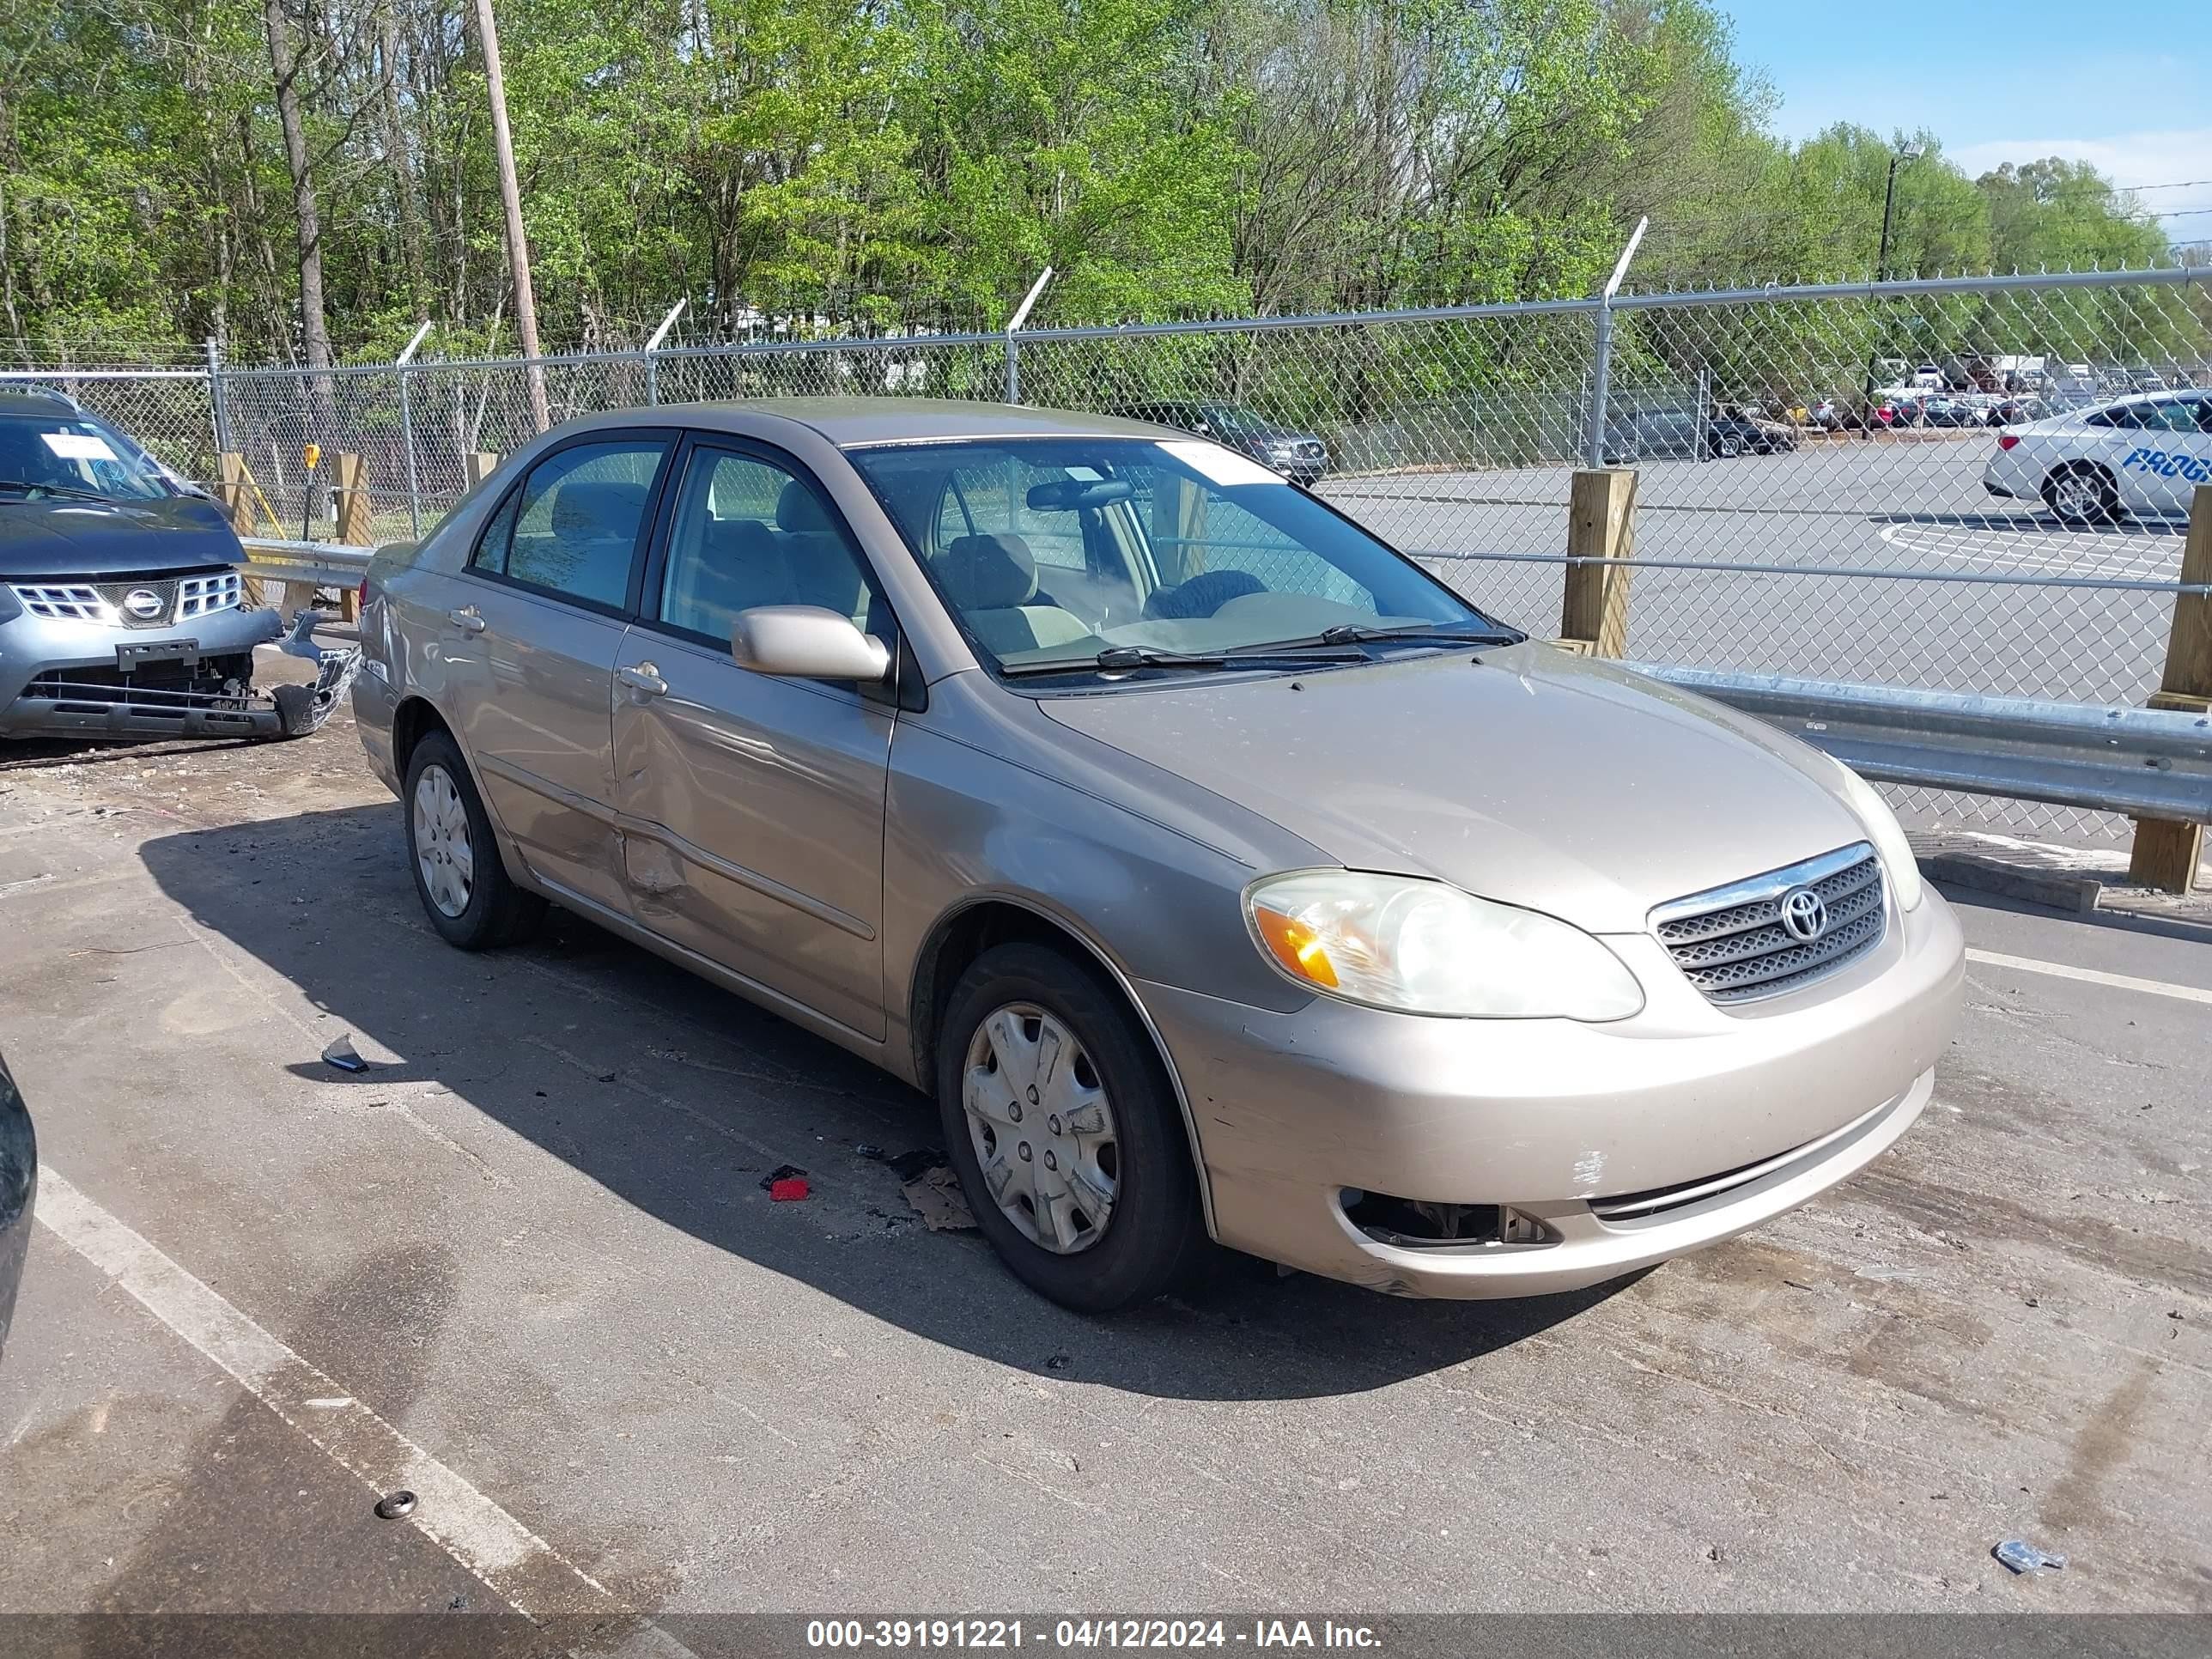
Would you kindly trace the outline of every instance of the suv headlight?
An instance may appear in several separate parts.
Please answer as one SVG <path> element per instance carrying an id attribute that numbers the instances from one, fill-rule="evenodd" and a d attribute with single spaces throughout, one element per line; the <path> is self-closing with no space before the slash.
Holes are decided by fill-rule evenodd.
<path id="1" fill-rule="evenodd" d="M 1847 801 L 1865 828 L 1881 860 L 1901 913 L 1912 911 L 1921 903 L 1924 888 L 1916 858 L 1896 816 L 1877 791 L 1849 767 L 1838 761 Z"/>
<path id="2" fill-rule="evenodd" d="M 1312 871 L 1264 878 L 1246 889 L 1244 904 L 1254 937 L 1270 962 L 1303 987 L 1349 1001 L 1419 1014 L 1486 1018 L 1566 1018 L 1597 1023 L 1630 1018 L 1644 1005 L 1641 988 L 1626 966 L 1598 939 L 1550 916 L 1476 897 L 1440 881 L 1357 872 Z"/>

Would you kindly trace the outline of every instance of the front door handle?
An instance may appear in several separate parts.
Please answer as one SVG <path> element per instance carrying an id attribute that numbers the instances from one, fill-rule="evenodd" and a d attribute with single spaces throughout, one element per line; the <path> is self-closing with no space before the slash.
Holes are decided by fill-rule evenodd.
<path id="1" fill-rule="evenodd" d="M 484 632 L 488 624 L 473 606 L 450 610 L 447 613 L 448 620 L 465 635 L 475 635 Z"/>
<path id="2" fill-rule="evenodd" d="M 647 662 L 633 666 L 623 666 L 616 671 L 617 678 L 641 697 L 665 696 L 669 690 L 668 683 L 660 676 L 653 664 Z"/>

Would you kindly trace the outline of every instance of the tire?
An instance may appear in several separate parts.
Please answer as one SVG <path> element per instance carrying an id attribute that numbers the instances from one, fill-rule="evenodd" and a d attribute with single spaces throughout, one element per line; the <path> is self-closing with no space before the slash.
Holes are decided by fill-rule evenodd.
<path id="1" fill-rule="evenodd" d="M 450 944 L 470 951 L 493 948 L 522 939 L 537 927 L 547 909 L 545 900 L 517 886 L 505 871 L 485 809 L 456 745 L 447 733 L 434 731 L 417 742 L 409 757 L 403 806 L 409 861 L 426 915 L 435 930 Z"/>
<path id="2" fill-rule="evenodd" d="M 1161 1295 L 1188 1270 L 1205 1237 L 1196 1176 L 1181 1112 L 1155 1048 L 1115 988 L 1093 969 L 1045 945 L 1019 943 L 994 947 L 970 966 L 953 988 L 938 1037 L 937 1091 L 946 1147 L 979 1227 L 1015 1274 L 1042 1296 L 1079 1312 L 1100 1315 Z M 971 1115 L 967 1092 L 973 1056 L 984 1060 L 975 1066 L 982 1108 Z M 1053 1059 L 1053 1028 L 1077 1045 L 1077 1057 Z M 1018 1055 L 1032 1048 L 1042 1052 L 1034 1068 L 1024 1066 Z M 984 1171 L 987 1154 L 1000 1183 L 996 1191 Z M 1110 1177 L 1110 1194 L 1101 1203 L 1100 1178 Z M 1006 1076 L 1003 1099 L 988 1079 Z M 1057 1249 L 1039 1241 L 1048 1232 L 1058 1237 Z M 999 1041 L 1014 1051 L 1000 1062 Z"/>
<path id="3" fill-rule="evenodd" d="M 2096 463 L 2077 462 L 2055 468 L 2045 479 L 2041 491 L 2043 501 L 2061 521 L 2071 525 L 2084 526 L 2115 521 L 2118 516 L 2118 490 L 2110 472 Z"/>
<path id="4" fill-rule="evenodd" d="M 1741 453 L 1741 441 L 1734 435 L 1717 435 L 1710 440 L 1714 459 L 1730 459 L 1738 458 Z"/>

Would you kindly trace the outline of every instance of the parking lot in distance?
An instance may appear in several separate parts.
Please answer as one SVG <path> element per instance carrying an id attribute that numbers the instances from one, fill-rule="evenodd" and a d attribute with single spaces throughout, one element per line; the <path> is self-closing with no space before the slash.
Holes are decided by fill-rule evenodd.
<path id="1" fill-rule="evenodd" d="M 2091 979 L 1973 961 L 1966 1018 L 1921 1125 L 1856 1180 L 1748 1237 L 1596 1291 L 1524 1304 L 1407 1304 L 1224 1257 L 1182 1297 L 1102 1324 L 1069 1316 L 1021 1290 L 975 1235 L 927 1231 L 881 1158 L 935 1138 L 927 1103 L 793 1028 L 565 917 L 536 945 L 478 958 L 447 950 L 424 926 L 402 860 L 398 808 L 365 771 L 346 716 L 312 740 L 283 747 L 30 754 L 0 771 L 0 981 L 9 1059 L 38 1116 L 48 1178 L 0 1400 L 0 1611 L 235 1607 L 414 1610 L 1036 1609 L 1316 1607 L 1528 1610 L 2212 1610 L 2212 918 L 2062 917 L 1968 892 L 1954 894 L 1977 952 L 2090 974 Z M 379 1522 L 369 1507 L 396 1468 L 442 1482 L 414 1518 Z M 2067 1553 L 2064 1572 L 2014 1580 L 1989 1554 L 2014 1535 Z M 786 1162 L 810 1172 L 808 1200 L 771 1203 L 760 1177 Z M 343 1031 L 374 1065 L 354 1078 L 319 1059 Z"/>

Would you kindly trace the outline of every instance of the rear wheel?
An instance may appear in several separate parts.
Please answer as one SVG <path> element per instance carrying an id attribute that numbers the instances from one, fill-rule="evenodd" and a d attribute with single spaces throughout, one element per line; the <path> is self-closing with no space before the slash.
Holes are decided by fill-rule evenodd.
<path id="1" fill-rule="evenodd" d="M 2118 511 L 2118 492 L 2111 474 L 2101 465 L 2083 461 L 2057 469 L 2045 478 L 2042 491 L 2044 501 L 2062 521 L 2075 525 L 2100 524 L 2115 520 Z"/>
<path id="2" fill-rule="evenodd" d="M 1079 1311 L 1100 1314 L 1161 1294 L 1183 1273 L 1203 1238 L 1197 1183 L 1178 1105 L 1152 1042 L 1115 989 L 1091 969 L 1046 946 L 1013 943 L 986 952 L 955 986 L 938 1042 L 938 1095 L 948 1152 L 980 1227 L 1017 1275 L 1046 1297 Z"/>
<path id="3" fill-rule="evenodd" d="M 447 734 L 435 731 L 419 740 L 409 758 L 405 798 L 408 850 L 418 893 L 429 921 L 447 942 L 465 950 L 482 950 L 513 942 L 534 930 L 547 908 L 544 899 L 517 886 L 505 871 L 483 805 L 456 746 Z"/>
<path id="4" fill-rule="evenodd" d="M 1741 440 L 1733 434 L 1717 434 L 1711 440 L 1711 451 L 1714 459 L 1735 459 L 1741 453 Z"/>

